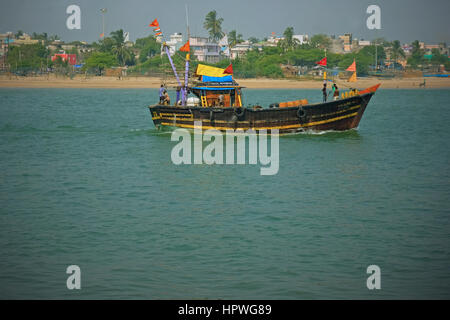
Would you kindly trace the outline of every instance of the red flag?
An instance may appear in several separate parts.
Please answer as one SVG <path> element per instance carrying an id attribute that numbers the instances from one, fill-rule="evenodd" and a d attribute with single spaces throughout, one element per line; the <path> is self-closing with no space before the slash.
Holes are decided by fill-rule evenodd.
<path id="1" fill-rule="evenodd" d="M 159 27 L 159 24 L 156 18 L 149 26 L 150 27 Z"/>
<path id="2" fill-rule="evenodd" d="M 315 63 L 322 66 L 326 66 L 327 64 L 327 57 L 324 58 L 317 62 Z"/>
<path id="3" fill-rule="evenodd" d="M 104 33 L 101 33 L 100 36 L 100 38 L 103 38 L 104 37 Z"/>
<path id="4" fill-rule="evenodd" d="M 231 63 L 223 72 L 225 74 L 233 74 L 233 70 L 232 65 Z"/>
<path id="5" fill-rule="evenodd" d="M 186 52 L 190 52 L 190 48 L 189 39 L 179 50 L 179 51 Z"/>
<path id="6" fill-rule="evenodd" d="M 356 72 L 356 66 L 355 59 L 352 64 L 345 70 L 347 71 Z"/>

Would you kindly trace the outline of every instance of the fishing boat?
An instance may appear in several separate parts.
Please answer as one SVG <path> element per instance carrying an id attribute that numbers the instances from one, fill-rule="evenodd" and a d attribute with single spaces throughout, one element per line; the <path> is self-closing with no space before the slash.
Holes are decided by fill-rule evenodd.
<path id="1" fill-rule="evenodd" d="M 157 104 L 148 106 L 154 123 L 157 128 L 170 127 L 175 127 L 195 129 L 195 122 L 202 122 L 202 130 L 215 129 L 222 131 L 231 130 L 269 130 L 278 129 L 280 134 L 308 131 L 316 131 L 335 130 L 339 131 L 352 129 L 357 127 L 371 98 L 381 84 L 379 84 L 361 91 L 354 90 L 343 93 L 340 98 L 332 101 L 320 103 L 309 103 L 305 98 L 293 101 L 274 103 L 265 107 L 257 105 L 249 107 L 243 107 L 242 88 L 233 78 L 231 74 L 218 77 L 204 75 L 204 69 L 209 70 L 213 67 L 199 65 L 196 74 L 201 79 L 191 86 L 187 90 L 195 96 L 187 99 L 185 104 L 177 105 L 169 105 Z"/>
<path id="2" fill-rule="evenodd" d="M 168 58 L 177 81 L 180 97 L 173 105 L 167 105 L 159 103 L 148 107 L 155 127 L 159 129 L 172 127 L 179 128 L 195 129 L 201 126 L 202 130 L 214 129 L 222 131 L 233 130 L 256 130 L 278 130 L 279 134 L 294 133 L 308 131 L 318 131 L 333 130 L 340 131 L 352 129 L 358 127 L 365 110 L 370 100 L 381 84 L 360 91 L 353 89 L 346 92 L 330 101 L 321 103 L 310 103 L 305 99 L 274 103 L 264 107 L 259 105 L 244 108 L 242 93 L 242 88 L 233 78 L 232 64 L 225 69 L 199 64 L 189 84 L 189 71 L 190 53 L 189 40 L 179 51 L 187 51 L 184 83 L 181 82 L 167 46 L 164 42 L 162 46 Z M 350 81 L 356 81 L 356 66 L 354 62 L 347 70 L 355 72 Z M 317 64 L 326 65 L 326 57 Z M 157 26 L 160 31 L 156 18 L 151 26 Z M 187 97 L 190 93 L 193 97 Z"/>

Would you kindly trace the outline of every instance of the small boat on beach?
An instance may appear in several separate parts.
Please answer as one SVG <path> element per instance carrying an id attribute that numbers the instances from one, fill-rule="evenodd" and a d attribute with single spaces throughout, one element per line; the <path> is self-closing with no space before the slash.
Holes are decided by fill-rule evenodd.
<path id="1" fill-rule="evenodd" d="M 199 79 L 194 85 L 188 87 L 186 91 L 192 93 L 195 97 L 187 98 L 185 103 L 173 105 L 156 104 L 149 107 L 153 122 L 157 128 L 168 127 L 175 127 L 192 129 L 196 128 L 196 122 L 201 122 L 202 130 L 215 129 L 222 131 L 231 130 L 272 130 L 277 129 L 282 134 L 309 131 L 318 131 L 333 130 L 340 131 L 352 129 L 357 127 L 371 98 L 381 84 L 379 84 L 361 91 L 353 90 L 345 92 L 338 99 L 321 103 L 309 103 L 305 98 L 294 101 L 275 103 L 265 107 L 257 105 L 250 107 L 244 107 L 242 99 L 242 87 L 233 79 L 232 75 L 223 74 L 224 69 L 214 70 L 219 68 L 199 65 L 196 72 Z M 209 71 L 216 75 L 222 71 L 222 77 L 204 75 Z"/>

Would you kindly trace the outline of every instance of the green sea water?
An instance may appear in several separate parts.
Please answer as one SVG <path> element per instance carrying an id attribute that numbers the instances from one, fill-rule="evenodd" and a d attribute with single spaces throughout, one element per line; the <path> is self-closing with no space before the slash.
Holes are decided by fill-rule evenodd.
<path id="1" fill-rule="evenodd" d="M 175 142 L 170 141 L 170 132 L 156 131 L 146 105 L 157 101 L 157 90 L 99 89 L 4 89 L 0 90 L 0 299 L 65 299 L 317 299 L 450 298 L 450 165 L 450 90 L 379 90 L 369 104 L 358 130 L 285 136 L 280 138 L 280 165 L 278 175 L 260 176 L 260 165 L 173 165 L 170 154 Z M 245 102 L 263 104 L 305 98 L 315 102 L 322 98 L 319 90 L 245 90 Z M 81 267 L 81 290 L 68 290 L 66 269 L 70 264 Z M 381 268 L 381 290 L 368 290 L 366 268 L 374 264 Z"/>

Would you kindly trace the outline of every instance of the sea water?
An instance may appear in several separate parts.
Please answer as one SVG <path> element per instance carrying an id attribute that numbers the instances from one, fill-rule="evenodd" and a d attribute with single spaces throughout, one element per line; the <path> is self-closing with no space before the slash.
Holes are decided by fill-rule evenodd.
<path id="1" fill-rule="evenodd" d="M 171 133 L 155 130 L 147 106 L 158 100 L 158 89 L 4 89 L 0 90 L 0 299 L 77 299 L 313 299 L 450 298 L 450 130 L 450 90 L 379 90 L 372 99 L 357 130 L 282 136 L 279 141 L 279 172 L 272 176 L 261 176 L 257 165 L 174 165 L 171 160 Z M 307 98 L 311 103 L 320 101 L 322 93 L 318 90 L 244 90 L 245 104 L 260 104 L 267 107 L 270 103 Z M 66 268 L 75 264 L 81 269 L 81 290 L 68 290 Z M 366 284 L 369 265 L 378 265 L 381 271 L 381 290 L 369 290 Z"/>

